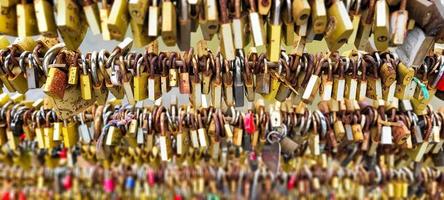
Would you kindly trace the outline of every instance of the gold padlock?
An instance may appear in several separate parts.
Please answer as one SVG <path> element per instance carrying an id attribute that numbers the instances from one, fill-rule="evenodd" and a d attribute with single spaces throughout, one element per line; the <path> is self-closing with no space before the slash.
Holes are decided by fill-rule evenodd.
<path id="1" fill-rule="evenodd" d="M 327 12 L 330 20 L 326 31 L 325 39 L 330 50 L 334 51 L 338 49 L 347 42 L 349 38 L 353 31 L 353 25 L 343 2 L 344 1 L 335 1 L 330 7 Z"/>
<path id="2" fill-rule="evenodd" d="M 107 25 L 112 39 L 113 39 L 121 41 L 123 40 L 127 31 L 128 26 L 129 22 L 129 18 L 127 10 L 128 8 L 128 2 L 125 0 L 115 0 L 112 5 L 109 16 L 108 15 Z"/>
<path id="3" fill-rule="evenodd" d="M 133 21 L 137 24 L 143 25 L 145 21 L 146 15 L 148 10 L 148 6 L 149 2 L 148 1 L 140 0 L 133 0 L 128 2 L 128 10 L 132 19 L 131 21 Z"/>
<path id="4" fill-rule="evenodd" d="M 137 23 L 133 20 L 131 20 L 130 23 L 131 28 L 134 40 L 134 47 L 139 48 L 146 46 L 150 41 L 149 37 L 148 36 L 148 27 Z"/>
<path id="5" fill-rule="evenodd" d="M 53 4 L 50 2 L 46 0 L 38 0 L 34 1 L 34 6 L 36 18 L 39 19 L 37 22 L 39 32 L 44 36 L 49 37 L 57 37 L 57 30 L 54 13 L 53 10 Z"/>
<path id="6" fill-rule="evenodd" d="M 389 38 L 389 9 L 387 4 L 385 0 L 377 0 L 376 3 L 375 13 L 375 17 L 373 25 L 374 43 L 377 49 L 377 50 L 382 51 L 386 50 L 388 48 Z"/>
<path id="7" fill-rule="evenodd" d="M 89 27 L 94 35 L 100 34 L 101 32 L 101 28 L 100 15 L 99 11 L 98 4 L 96 1 L 90 0 L 83 0 L 83 10 L 86 16 L 86 19 L 88 23 Z"/>
<path id="8" fill-rule="evenodd" d="M 145 65 L 142 64 L 144 59 L 143 57 L 140 57 L 138 61 L 137 60 L 136 73 L 134 77 L 133 76 L 134 92 L 134 97 L 136 101 L 140 101 L 145 99 L 148 97 L 148 93 L 147 89 L 148 85 L 148 74 L 145 69 Z"/>
<path id="9" fill-rule="evenodd" d="M 313 29 L 313 32 L 316 34 L 320 34 L 325 32 L 326 26 L 328 21 L 327 18 L 327 13 L 324 1 L 322 0 L 314 0 L 311 5 L 312 9 L 311 10 L 311 17 Z"/>
<path id="10" fill-rule="evenodd" d="M 282 4 L 281 1 L 274 1 L 271 16 L 272 16 L 269 23 L 269 28 L 267 29 L 268 33 L 268 50 L 267 48 L 268 58 L 269 58 L 271 62 L 276 62 L 280 59 L 281 53 L 281 44 L 280 46 L 281 38 L 281 23 L 280 19 L 281 11 Z"/>
<path id="11" fill-rule="evenodd" d="M 309 3 L 308 0 L 294 0 L 292 4 L 292 8 L 293 18 L 294 19 L 296 24 L 300 26 L 307 23 L 308 20 L 310 16 L 311 8 Z"/>
<path id="12" fill-rule="evenodd" d="M 23 37 L 32 36 L 38 34 L 38 29 L 36 15 L 35 10 L 33 4 L 29 3 L 26 3 L 26 1 L 21 1 L 23 2 L 16 5 L 17 9 L 17 29 L 18 35 L 19 37 Z"/>
<path id="13" fill-rule="evenodd" d="M 176 9 L 174 3 L 169 0 L 164 0 L 162 3 L 162 21 L 161 32 L 162 38 L 166 45 L 169 46 L 174 46 L 176 43 L 177 36 L 176 21 Z"/>

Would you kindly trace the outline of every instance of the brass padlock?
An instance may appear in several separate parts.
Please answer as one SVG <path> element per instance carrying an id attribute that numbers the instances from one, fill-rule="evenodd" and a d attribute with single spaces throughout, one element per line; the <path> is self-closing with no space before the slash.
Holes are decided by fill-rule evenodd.
<path id="1" fill-rule="evenodd" d="M 134 21 L 136 24 L 143 25 L 145 21 L 148 9 L 148 7 L 149 1 L 139 0 L 132 0 L 128 1 L 128 10 L 130 15 L 132 19 L 131 21 Z"/>
<path id="2" fill-rule="evenodd" d="M 205 69 L 202 74 L 202 94 L 207 95 L 210 93 L 210 89 L 212 80 L 212 69 L 214 66 L 214 59 L 211 54 L 211 56 L 206 59 L 205 65 Z"/>
<path id="3" fill-rule="evenodd" d="M 200 13 L 199 22 L 200 26 L 202 30 L 203 38 L 206 40 L 211 40 L 214 34 L 218 32 L 219 26 L 219 22 L 218 13 L 219 13 L 217 5 L 219 3 L 215 0 L 204 0 L 202 6 L 203 10 L 204 11 Z"/>
<path id="4" fill-rule="evenodd" d="M 215 62 L 216 62 L 215 67 L 215 73 L 214 78 L 211 82 L 211 95 L 212 105 L 216 108 L 221 108 L 222 103 L 222 81 L 220 61 L 220 56 L 217 56 Z"/>
<path id="5" fill-rule="evenodd" d="M 370 64 L 366 67 L 368 68 L 369 66 L 371 70 L 370 76 L 367 76 L 367 89 L 366 96 L 370 98 L 375 100 L 382 99 L 382 87 L 381 78 L 379 77 L 378 66 L 377 62 L 374 61 L 372 57 L 371 59 L 368 55 L 365 59 L 369 58 L 365 61 L 369 63 Z"/>
<path id="6" fill-rule="evenodd" d="M 162 18 L 161 35 L 164 42 L 167 46 L 174 46 L 176 43 L 177 36 L 176 21 L 176 9 L 174 3 L 169 0 L 164 0 L 162 3 Z"/>
<path id="7" fill-rule="evenodd" d="M 178 82 L 179 77 L 178 72 L 178 68 L 176 66 L 176 54 L 172 54 L 174 55 L 170 55 L 169 61 L 168 63 L 169 77 L 168 79 L 170 88 L 171 87 L 177 87 L 179 80 Z"/>
<path id="8" fill-rule="evenodd" d="M 307 23 L 310 16 L 311 11 L 311 7 L 308 1 L 309 0 L 294 0 L 292 3 L 292 9 L 293 19 L 294 19 L 296 24 L 300 26 Z"/>
<path id="9" fill-rule="evenodd" d="M 366 49 L 369 44 L 369 40 L 372 30 L 376 0 L 372 0 L 370 1 L 369 2 L 368 7 L 365 11 L 361 13 L 361 19 L 359 22 L 358 28 L 356 33 L 356 37 L 354 43 L 355 47 L 359 50 L 366 50 Z"/>
<path id="10" fill-rule="evenodd" d="M 221 23 L 219 31 L 220 39 L 220 44 L 222 54 L 224 58 L 230 61 L 234 60 L 235 56 L 234 51 L 235 53 L 234 48 L 232 28 L 229 19 L 227 6 L 226 2 L 222 0 L 223 1 L 219 1 L 221 9 L 220 12 L 221 16 L 220 19 Z"/>
<path id="11" fill-rule="evenodd" d="M 98 4 L 96 1 L 92 0 L 83 0 L 83 5 L 82 5 L 84 13 L 85 13 L 86 19 L 90 29 L 93 34 L 96 35 L 101 33 L 101 29 L 100 14 Z"/>
<path id="12" fill-rule="evenodd" d="M 245 34 L 247 30 L 246 31 L 246 26 L 245 17 L 242 16 L 241 4 L 241 0 L 235 0 L 234 12 L 234 16 L 231 23 L 232 30 L 233 34 L 233 38 L 234 48 L 237 49 L 243 49 L 245 45 L 246 47 L 247 42 L 247 38 L 248 34 Z"/>
<path id="13" fill-rule="evenodd" d="M 99 66 L 98 57 L 98 53 L 97 51 L 93 51 L 91 55 L 90 62 L 91 69 L 92 83 L 92 87 L 94 95 L 94 99 L 95 99 L 97 104 L 99 105 L 103 105 L 105 104 L 108 97 L 109 92 L 105 85 L 104 75 L 102 73 L 98 68 Z"/>
<path id="14" fill-rule="evenodd" d="M 280 17 L 282 9 L 282 4 L 280 0 L 278 0 L 273 2 L 273 7 L 270 20 L 268 24 L 268 26 L 269 26 L 267 30 L 268 32 L 267 37 L 268 35 L 268 47 L 267 51 L 268 59 L 272 62 L 276 62 L 280 59 L 281 53 L 281 22 Z"/>
<path id="15" fill-rule="evenodd" d="M 90 73 L 91 73 L 88 69 L 86 59 L 83 55 L 82 57 L 82 72 L 80 75 L 80 86 L 82 98 L 85 100 L 89 100 L 93 99 L 94 96 L 92 88 L 92 81 Z"/>
<path id="16" fill-rule="evenodd" d="M 151 37 L 157 37 L 159 33 L 159 8 L 157 4 L 157 1 L 153 1 L 152 3 L 153 4 L 149 6 L 148 11 L 148 36 Z"/>
<path id="17" fill-rule="evenodd" d="M 287 63 L 288 62 L 282 62 L 282 64 L 285 68 L 285 78 L 286 82 L 283 82 L 280 84 L 275 96 L 275 99 L 281 102 L 283 102 L 289 97 L 292 92 L 288 84 L 291 84 L 292 79 L 294 75 L 292 75 L 290 67 Z M 291 61 L 290 62 L 291 64 Z"/>
<path id="18" fill-rule="evenodd" d="M 57 37 L 57 30 L 54 13 L 53 10 L 53 6 L 52 2 L 45 0 L 35 0 L 34 3 L 35 14 L 37 19 L 38 30 L 43 36 L 52 37 Z"/>
<path id="19" fill-rule="evenodd" d="M 252 102 L 255 100 L 255 96 L 254 81 L 254 75 L 252 72 L 252 66 L 247 62 L 249 62 L 246 57 L 244 60 L 245 68 L 244 78 L 243 76 L 244 81 L 246 97 L 248 101 Z"/>
<path id="20" fill-rule="evenodd" d="M 0 3 L 0 33 L 7 35 L 13 36 L 17 36 L 17 15 L 16 8 L 15 6 L 7 7 L 4 4 Z"/>
<path id="21" fill-rule="evenodd" d="M 191 82 L 192 91 L 191 93 L 190 100 L 194 107 L 198 108 L 202 106 L 202 87 L 199 69 L 199 66 L 196 55 L 195 57 L 194 55 L 192 59 L 193 71 L 193 76 Z"/>
<path id="22" fill-rule="evenodd" d="M 25 94 L 28 90 L 27 81 L 25 77 L 25 72 L 18 66 L 20 65 L 15 66 L 12 62 L 11 54 L 9 54 L 6 58 L 4 63 L 5 67 L 6 68 L 4 68 L 7 74 L 7 78 L 9 83 L 11 84 L 15 91 L 20 92 L 18 93 Z"/>
<path id="23" fill-rule="evenodd" d="M 349 38 L 353 31 L 353 25 L 343 2 L 344 1 L 335 1 L 330 7 L 327 12 L 329 19 L 326 32 L 325 39 L 330 50 L 334 51 L 338 49 L 347 42 Z"/>
<path id="24" fill-rule="evenodd" d="M 313 28 L 313 32 L 316 34 L 320 34 L 324 33 L 327 25 L 328 20 L 327 17 L 327 13 L 324 1 L 322 0 L 313 0 L 311 4 L 311 21 Z"/>
<path id="25" fill-rule="evenodd" d="M 262 19 L 259 14 L 256 10 L 256 4 L 254 0 L 250 0 L 249 16 L 251 32 L 252 32 L 253 36 L 254 45 L 252 45 L 257 47 L 265 44 L 264 39 L 264 29 L 262 21 Z"/>
<path id="26" fill-rule="evenodd" d="M 344 68 L 346 68 L 343 63 L 338 63 L 339 66 L 337 67 L 338 69 L 337 74 L 335 74 L 333 84 L 333 94 L 332 98 L 333 98 L 336 100 L 340 101 L 344 100 L 344 95 L 346 88 L 346 81 L 344 75 L 345 73 Z M 347 58 L 347 61 L 345 65 L 350 65 L 350 62 Z"/>
<path id="27" fill-rule="evenodd" d="M 402 100 L 402 99 L 406 99 L 408 96 L 408 88 L 412 82 L 413 76 L 415 75 L 415 71 L 412 67 L 408 67 L 400 61 L 399 62 L 396 68 L 397 72 L 396 74 L 397 76 L 397 83 L 396 88 L 395 97 Z"/>
<path id="28" fill-rule="evenodd" d="M 326 61 L 323 57 L 322 59 L 318 60 L 316 66 L 313 71 L 309 79 L 302 95 L 302 100 L 307 104 L 311 104 L 314 99 L 315 96 L 318 92 L 321 81 L 320 75 L 323 65 L 327 60 Z"/>
<path id="29" fill-rule="evenodd" d="M 149 39 L 147 32 L 148 32 L 148 27 L 137 23 L 133 20 L 130 21 L 131 30 L 133 35 L 134 41 L 134 47 L 138 48 L 146 46 L 150 41 L 150 37 Z"/>
<path id="30" fill-rule="evenodd" d="M 29 3 L 26 3 L 26 1 L 22 1 L 22 2 L 16 5 L 17 11 L 17 28 L 18 36 L 20 37 L 24 37 L 36 35 L 38 34 L 38 29 L 36 15 L 35 10 L 33 4 Z"/>
<path id="31" fill-rule="evenodd" d="M 162 161 L 167 161 L 171 158 L 172 154 L 171 143 L 170 135 L 167 131 L 167 126 L 166 124 L 167 122 L 165 118 L 165 113 L 161 113 L 160 118 L 160 135 L 159 140 L 160 152 L 160 156 Z"/>
<path id="32" fill-rule="evenodd" d="M 147 89 L 148 85 L 148 74 L 146 70 L 145 69 L 146 64 L 144 65 L 143 63 L 144 59 L 145 58 L 141 57 L 137 60 L 136 73 L 134 77 L 133 76 L 134 92 L 134 97 L 136 101 L 140 101 L 145 99 L 148 97 L 148 93 Z"/>
<path id="33" fill-rule="evenodd" d="M 61 0 L 57 2 L 57 12 L 56 21 L 58 29 L 64 41 L 66 48 L 73 50 L 77 50 L 86 35 L 87 29 L 86 19 L 84 13 L 80 10 L 79 6 L 75 1 L 71 0 Z"/>
<path id="34" fill-rule="evenodd" d="M 189 67 L 185 64 L 180 67 L 179 76 L 179 90 L 181 94 L 191 94 L 191 87 L 190 82 Z"/>
<path id="35" fill-rule="evenodd" d="M 233 77 L 233 73 L 231 70 L 231 66 L 225 58 L 224 61 L 224 68 L 225 70 L 222 76 L 223 78 L 223 91 L 225 103 L 228 107 L 234 106 L 234 102 L 233 85 L 234 82 Z"/>
<path id="36" fill-rule="evenodd" d="M 109 30 L 112 39 L 113 39 L 121 41 L 123 40 L 127 31 L 128 26 L 129 22 L 129 18 L 127 10 L 128 8 L 128 2 L 125 0 L 115 0 L 112 5 L 107 21 L 108 30 Z"/>
<path id="37" fill-rule="evenodd" d="M 112 39 L 111 36 L 110 32 L 107 25 L 109 13 L 110 13 L 110 9 L 108 4 L 105 0 L 104 3 L 103 1 L 100 10 L 99 8 L 100 22 L 100 26 L 102 35 L 102 39 L 107 41 Z"/>
<path id="38" fill-rule="evenodd" d="M 162 60 L 162 71 L 160 75 L 160 90 L 162 94 L 164 94 L 168 93 L 171 89 L 170 80 L 170 76 L 168 67 L 168 63 L 166 62 L 170 61 L 166 58 Z"/>
<path id="39" fill-rule="evenodd" d="M 346 83 L 345 94 L 345 98 L 349 100 L 355 100 L 358 88 L 358 78 L 357 80 L 358 75 L 358 71 L 357 67 L 358 67 L 356 62 L 352 62 L 350 67 L 352 67 L 352 71 L 351 74 L 346 75 Z"/>
<path id="40" fill-rule="evenodd" d="M 385 0 L 377 0 L 376 3 L 375 13 L 375 17 L 373 25 L 374 43 L 376 47 L 377 50 L 382 51 L 386 50 L 388 48 L 389 40 L 389 9 L 387 4 Z"/>
<path id="41" fill-rule="evenodd" d="M 184 51 L 188 50 L 190 48 L 191 38 L 191 27 L 192 23 L 190 16 L 190 6 L 188 0 L 181 0 L 177 2 L 177 7 L 179 15 L 178 16 L 178 20 L 179 24 L 178 29 L 179 33 L 178 34 L 178 48 Z"/>
<path id="42" fill-rule="evenodd" d="M 291 46 L 295 44 L 295 38 L 296 40 L 295 33 L 295 25 L 293 16 L 292 11 L 292 1 L 290 0 L 285 0 L 284 3 L 284 9 L 282 18 L 283 20 L 283 30 L 282 30 L 284 37 L 283 35 L 284 42 L 287 46 Z"/>

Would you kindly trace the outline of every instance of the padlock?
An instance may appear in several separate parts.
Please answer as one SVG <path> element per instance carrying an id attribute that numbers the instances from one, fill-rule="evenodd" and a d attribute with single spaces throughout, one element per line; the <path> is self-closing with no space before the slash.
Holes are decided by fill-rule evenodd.
<path id="1" fill-rule="evenodd" d="M 252 72 L 251 66 L 248 62 L 247 58 L 245 58 L 243 62 L 244 62 L 245 66 L 245 72 L 243 77 L 245 88 L 245 94 L 248 101 L 252 102 L 255 100 L 255 96 L 254 81 L 254 75 Z"/>
<path id="2" fill-rule="evenodd" d="M 149 67 L 150 67 L 149 70 L 150 70 L 148 78 L 148 99 L 154 101 L 161 97 L 161 78 L 159 73 L 156 72 L 158 71 L 157 69 L 159 66 L 157 60 L 155 59 L 151 59 Z M 160 59 L 159 56 L 157 59 Z"/>
<path id="3" fill-rule="evenodd" d="M 350 67 L 352 67 L 352 71 L 351 74 L 347 75 L 346 76 L 346 81 L 345 86 L 346 84 L 345 91 L 345 98 L 349 100 L 355 100 L 358 87 L 358 82 L 357 78 L 358 74 L 357 63 L 353 62 L 352 62 Z"/>
<path id="4" fill-rule="evenodd" d="M 179 90 L 181 94 L 191 94 L 190 76 L 189 73 L 189 67 L 185 65 L 183 65 L 180 67 L 179 76 Z"/>
<path id="5" fill-rule="evenodd" d="M 371 0 L 370 2 L 369 0 L 368 8 L 363 12 L 361 12 L 361 19 L 359 22 L 358 28 L 356 33 L 356 37 L 354 43 L 355 47 L 359 50 L 365 50 L 369 44 L 369 40 L 372 30 L 373 23 L 375 10 L 376 0 Z"/>
<path id="6" fill-rule="evenodd" d="M 233 73 L 231 70 L 231 66 L 227 60 L 225 58 L 224 60 L 224 72 L 222 76 L 223 80 L 223 91 L 225 104 L 230 107 L 233 106 L 234 106 L 234 102 L 233 85 L 234 80 L 233 79 Z"/>
<path id="7" fill-rule="evenodd" d="M 328 65 L 327 72 L 324 71 L 324 73 L 321 77 L 321 84 L 320 91 L 321 101 L 330 101 L 332 96 L 333 88 L 333 72 L 332 65 L 329 63 Z"/>
<path id="8" fill-rule="evenodd" d="M 231 23 L 231 26 L 233 34 L 233 40 L 234 48 L 237 49 L 243 49 L 244 45 L 245 47 L 247 43 L 247 38 L 248 34 L 245 34 L 247 30 L 246 29 L 245 17 L 242 16 L 241 4 L 242 0 L 235 0 L 234 3 L 235 3 L 234 10 L 234 16 Z"/>
<path id="9" fill-rule="evenodd" d="M 281 38 L 281 24 L 280 17 L 282 9 L 282 2 L 279 0 L 273 2 L 271 17 L 269 22 L 268 25 L 269 26 L 267 30 L 268 32 L 267 37 L 268 35 L 268 47 L 267 51 L 268 59 L 272 62 L 276 62 L 280 59 L 281 51 L 281 44 L 280 46 Z"/>
<path id="10" fill-rule="evenodd" d="M 396 11 L 391 13 L 390 19 L 390 23 L 391 43 L 395 44 L 396 45 L 401 45 L 404 41 L 407 34 L 407 28 L 409 16 L 408 17 L 408 12 L 406 9 L 407 0 L 402 0 L 400 4 L 399 10 Z"/>
<path id="11" fill-rule="evenodd" d="M 52 2 L 45 0 L 38 0 L 34 1 L 34 6 L 36 18 L 39 19 L 37 22 L 39 32 L 44 36 L 51 37 L 57 37 L 57 30 L 54 13 L 53 12 L 53 6 Z"/>
<path id="12" fill-rule="evenodd" d="M 167 46 L 174 46 L 176 43 L 177 34 L 176 23 L 176 9 L 174 3 L 169 0 L 164 0 L 162 3 L 162 16 L 161 35 L 164 42 Z"/>
<path id="13" fill-rule="evenodd" d="M 260 64 L 263 68 L 263 71 L 256 75 L 256 87 L 255 89 L 256 93 L 262 94 L 264 95 L 269 93 L 270 91 L 270 86 L 271 76 L 269 72 L 268 73 L 268 68 L 267 59 L 263 58 Z"/>
<path id="14" fill-rule="evenodd" d="M 407 95 L 408 88 L 410 85 L 412 81 L 415 71 L 412 67 L 408 67 L 400 61 L 396 67 L 397 71 L 396 76 L 397 74 L 397 83 L 396 88 L 395 97 L 399 99 L 406 99 L 408 94 Z"/>
<path id="15" fill-rule="evenodd" d="M 172 55 L 170 55 L 170 59 L 168 63 L 169 73 L 169 83 L 170 87 L 177 87 L 178 85 L 178 81 L 179 77 L 178 72 L 178 68 L 176 66 L 176 57 Z"/>
<path id="16" fill-rule="evenodd" d="M 130 0 L 128 3 L 128 10 L 130 15 L 132 19 L 135 23 L 140 25 L 144 25 L 145 20 L 147 15 L 149 1 L 139 0 Z"/>
<path id="17" fill-rule="evenodd" d="M 408 66 L 414 66 L 418 67 L 423 63 L 424 59 L 433 48 L 434 41 L 434 37 L 426 35 L 420 27 L 416 27 L 409 31 L 405 40 L 402 45 L 398 46 L 395 50 L 401 61 Z"/>
<path id="18" fill-rule="evenodd" d="M 340 101 L 344 100 L 344 95 L 346 88 L 346 81 L 344 75 L 344 68 L 346 68 L 343 63 L 339 63 L 337 74 L 337 75 L 335 74 L 333 81 L 333 93 L 332 98 L 336 100 Z M 350 65 L 349 59 L 346 64 L 346 65 Z"/>
<path id="19" fill-rule="evenodd" d="M 308 1 L 309 0 L 296 0 L 292 2 L 292 9 L 293 19 L 294 19 L 296 24 L 300 26 L 307 23 L 310 16 L 311 11 L 311 7 Z"/>
<path id="20" fill-rule="evenodd" d="M 20 37 L 24 37 L 36 35 L 38 34 L 38 29 L 36 15 L 35 10 L 33 4 L 22 1 L 22 2 L 16 5 L 17 11 L 17 28 L 18 36 Z"/>
<path id="21" fill-rule="evenodd" d="M 313 0 L 311 4 L 311 23 L 313 27 L 313 32 L 316 34 L 320 34 L 324 33 L 327 25 L 328 20 L 327 17 L 327 13 L 324 1 L 322 0 Z"/>
<path id="22" fill-rule="evenodd" d="M 57 2 L 57 14 L 56 19 L 57 27 L 64 41 L 67 48 L 73 50 L 77 50 L 84 38 L 86 34 L 87 30 L 86 19 L 84 13 L 80 9 L 78 5 L 75 1 L 71 0 L 62 0 Z"/>
<path id="23" fill-rule="evenodd" d="M 128 26 L 129 22 L 129 18 L 127 10 L 128 8 L 128 2 L 125 0 L 115 0 L 112 5 L 111 8 L 110 13 L 107 19 L 107 26 L 112 39 L 118 40 L 121 41 L 123 40 L 127 31 Z"/>
<path id="24" fill-rule="evenodd" d="M 200 75 L 198 62 L 196 56 L 193 56 L 192 60 L 193 70 L 193 76 L 191 80 L 192 93 L 191 94 L 190 100 L 194 107 L 198 108 L 202 106 L 202 87 Z"/>
<path id="25" fill-rule="evenodd" d="M 204 72 L 203 70 L 202 75 L 202 94 L 207 95 L 210 93 L 210 89 L 212 80 L 212 74 L 213 76 L 212 69 L 214 66 L 214 61 L 212 55 L 210 57 L 206 59 Z"/>
<path id="26" fill-rule="evenodd" d="M 178 29 L 178 46 L 182 51 L 186 51 L 190 48 L 191 38 L 191 23 L 189 7 L 189 2 L 186 0 L 179 0 L 177 4 L 178 14 L 179 12 L 178 19 L 179 24 Z"/>
<path id="27" fill-rule="evenodd" d="M 175 77 L 170 77 L 168 65 L 169 60 L 165 58 L 166 59 L 163 59 L 161 66 L 161 94 L 165 94 L 169 92 L 171 89 L 170 78 L 174 78 Z M 176 76 L 177 78 L 177 74 L 173 76 Z"/>
<path id="28" fill-rule="evenodd" d="M 283 35 L 284 42 L 287 46 L 291 46 L 295 44 L 295 25 L 293 16 L 292 11 L 292 4 L 291 0 L 284 0 L 283 14 L 282 16 L 283 22 L 283 26 L 282 30 L 284 37 Z"/>
<path id="29" fill-rule="evenodd" d="M 157 4 L 157 1 L 153 1 L 151 5 L 148 8 L 148 36 L 152 38 L 154 37 L 154 38 L 158 36 L 159 32 L 159 8 Z"/>
<path id="30" fill-rule="evenodd" d="M 373 61 L 368 63 L 371 64 L 366 67 L 370 67 L 372 73 L 369 74 L 371 75 L 367 77 L 367 89 L 366 96 L 370 98 L 375 100 L 382 99 L 382 87 L 381 78 L 379 77 L 378 68 L 378 64 L 375 62 Z"/>
<path id="31" fill-rule="evenodd" d="M 249 14 L 250 26 L 253 37 L 254 45 L 252 45 L 257 47 L 265 44 L 264 39 L 264 29 L 262 21 L 262 19 L 259 14 L 256 10 L 256 3 L 254 0 L 250 0 Z"/>
<path id="32" fill-rule="evenodd" d="M 80 87 L 82 98 L 85 100 L 89 100 L 93 99 L 94 96 L 92 88 L 92 81 L 90 73 L 91 73 L 88 69 L 86 59 L 83 55 L 82 57 L 82 72 L 80 75 Z"/>
<path id="33" fill-rule="evenodd" d="M 27 81 L 25 77 L 25 72 L 18 66 L 14 66 L 11 62 L 11 54 L 10 54 L 6 57 L 6 61 L 4 63 L 5 69 L 7 73 L 7 81 L 11 84 L 15 91 L 20 92 L 18 93 L 25 94 L 28 90 Z"/>
<path id="34" fill-rule="evenodd" d="M 234 98 L 234 106 L 237 107 L 243 107 L 244 105 L 244 96 L 245 98 L 244 84 L 242 72 L 242 68 L 244 68 L 243 63 L 244 59 L 240 56 L 237 56 L 234 62 L 234 88 L 233 92 Z"/>
<path id="35" fill-rule="evenodd" d="M 133 20 L 130 21 L 131 30 L 133 35 L 134 41 L 134 47 L 138 48 L 146 46 L 150 41 L 150 38 L 149 38 L 147 33 L 148 29 L 147 29 L 148 27 L 137 23 Z"/>
<path id="36" fill-rule="evenodd" d="M 333 5 L 331 5 L 327 12 L 329 19 L 326 32 L 325 39 L 330 50 L 334 51 L 338 49 L 347 42 L 349 38 L 353 31 L 353 25 L 343 2 L 344 1 L 334 1 Z"/>
<path id="37" fill-rule="evenodd" d="M 214 78 L 211 82 L 211 96 L 212 104 L 215 108 L 219 108 L 221 107 L 222 95 L 222 83 L 221 68 L 219 58 L 220 60 L 219 56 L 218 56 L 215 61 L 216 62 L 215 67 L 215 73 Z"/>
<path id="38" fill-rule="evenodd" d="M 218 12 L 219 13 L 217 6 L 218 2 L 215 0 L 204 0 L 202 6 L 203 10 L 204 11 L 200 13 L 199 22 L 200 26 L 202 30 L 203 38 L 206 40 L 211 40 L 214 34 L 218 32 L 219 26 Z"/>
<path id="39" fill-rule="evenodd" d="M 377 0 L 376 3 L 375 13 L 375 17 L 373 25 L 373 31 L 374 43 L 376 47 L 377 50 L 382 51 L 386 50 L 388 48 L 389 42 L 389 9 L 387 4 L 385 0 Z"/>
<path id="40" fill-rule="evenodd" d="M 167 161 L 171 158 L 172 154 L 171 145 L 170 135 L 167 131 L 165 115 L 165 113 L 161 113 L 160 118 L 160 135 L 159 139 L 160 151 L 160 156 L 162 161 Z"/>
<path id="41" fill-rule="evenodd" d="M 229 20 L 227 5 L 225 1 L 219 1 L 220 3 L 221 8 L 220 12 L 221 14 L 221 18 L 220 16 L 221 23 L 219 31 L 222 54 L 224 58 L 230 61 L 234 60 L 235 56 L 234 51 L 235 53 L 234 48 L 232 28 Z"/>
<path id="42" fill-rule="evenodd" d="M 108 4 L 105 0 L 104 3 L 103 1 L 100 10 L 99 8 L 100 22 L 100 26 L 102 35 L 102 39 L 107 41 L 112 39 L 111 36 L 110 32 L 107 25 L 109 13 L 110 13 L 110 9 Z"/>
<path id="43" fill-rule="evenodd" d="M 7 6 L 0 2 L 0 33 L 7 35 L 13 36 L 17 36 L 17 16 L 16 7 L 14 6 L 7 7 Z"/>

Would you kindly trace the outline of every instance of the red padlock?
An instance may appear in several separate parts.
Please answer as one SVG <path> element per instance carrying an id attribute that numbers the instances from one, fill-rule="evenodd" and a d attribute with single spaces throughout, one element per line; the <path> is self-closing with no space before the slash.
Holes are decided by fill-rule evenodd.
<path id="1" fill-rule="evenodd" d="M 67 175 L 63 178 L 62 183 L 62 184 L 65 190 L 70 190 L 72 186 L 72 179 L 71 175 Z"/>
<path id="2" fill-rule="evenodd" d="M 247 113 L 244 118 L 244 127 L 246 132 L 251 135 L 252 134 L 256 131 L 256 129 L 254 121 L 254 114 L 252 113 Z"/>

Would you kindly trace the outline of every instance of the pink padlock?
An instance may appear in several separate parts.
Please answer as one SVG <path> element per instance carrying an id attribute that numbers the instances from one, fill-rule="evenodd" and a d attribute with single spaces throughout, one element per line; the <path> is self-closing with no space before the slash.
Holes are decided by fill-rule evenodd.
<path id="1" fill-rule="evenodd" d="M 104 183 L 104 191 L 110 193 L 114 191 L 114 186 L 115 188 L 114 182 L 112 178 L 105 178 Z"/>
<path id="2" fill-rule="evenodd" d="M 255 124 L 254 121 L 254 114 L 252 113 L 247 113 L 244 118 L 244 125 L 245 131 L 249 134 L 253 134 L 256 130 Z"/>
<path id="3" fill-rule="evenodd" d="M 147 180 L 150 187 L 153 187 L 155 183 L 155 178 L 154 171 L 150 169 L 148 169 L 147 172 Z"/>

